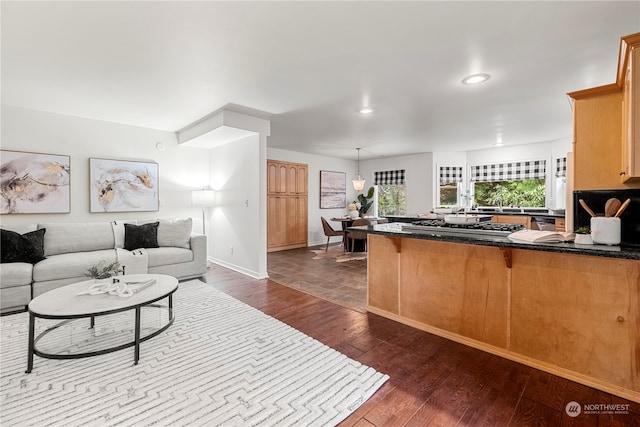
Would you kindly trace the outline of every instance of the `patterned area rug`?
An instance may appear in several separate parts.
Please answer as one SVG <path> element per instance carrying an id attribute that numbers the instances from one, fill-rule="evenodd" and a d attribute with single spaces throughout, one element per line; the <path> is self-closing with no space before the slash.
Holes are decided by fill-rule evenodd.
<path id="1" fill-rule="evenodd" d="M 33 373 L 26 375 L 28 313 L 23 313 L 1 317 L 0 423 L 4 426 L 149 426 L 330 426 L 338 424 L 369 398 L 389 377 L 355 361 L 275 319 L 199 281 L 182 282 L 174 297 L 175 322 L 167 331 L 141 344 L 141 358 L 138 366 L 133 366 L 133 348 L 95 357 L 71 360 L 53 360 L 35 356 Z M 108 335 L 107 322 L 115 324 L 128 322 L 129 313 L 119 313 L 111 319 L 96 318 L 96 330 Z M 56 332 L 65 343 L 77 339 L 69 329 L 74 323 L 89 322 L 85 319 L 73 322 Z M 52 322 L 38 320 L 36 333 Z M 149 326 L 157 315 L 152 315 L 142 321 Z"/>
<path id="2" fill-rule="evenodd" d="M 312 250 L 315 255 L 313 259 L 335 258 L 336 262 L 344 262 L 358 260 L 367 260 L 367 252 L 345 252 L 342 245 L 338 246 L 330 246 L 326 253 L 324 249 Z"/>

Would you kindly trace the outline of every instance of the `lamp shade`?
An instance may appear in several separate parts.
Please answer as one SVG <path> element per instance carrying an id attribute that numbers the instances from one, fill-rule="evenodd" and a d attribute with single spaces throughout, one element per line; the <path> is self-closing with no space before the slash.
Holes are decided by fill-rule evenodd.
<path id="1" fill-rule="evenodd" d="M 193 190 L 191 193 L 192 205 L 197 206 L 213 206 L 215 201 L 215 190 L 209 190 L 203 189 L 201 190 Z"/>
<path id="2" fill-rule="evenodd" d="M 354 189 L 357 191 L 361 191 L 364 189 L 365 181 L 360 174 L 357 174 L 352 181 Z"/>

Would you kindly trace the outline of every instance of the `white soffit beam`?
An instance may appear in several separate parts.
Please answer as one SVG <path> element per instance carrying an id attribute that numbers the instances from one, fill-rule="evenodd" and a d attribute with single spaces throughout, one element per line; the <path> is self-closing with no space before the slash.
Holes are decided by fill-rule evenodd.
<path id="1" fill-rule="evenodd" d="M 253 135 L 257 135 L 257 132 L 249 131 L 233 127 L 222 125 L 215 129 L 211 130 L 206 133 L 184 142 L 180 142 L 180 145 L 192 147 L 207 148 L 211 148 L 219 146 Z"/>
<path id="2" fill-rule="evenodd" d="M 176 132 L 179 145 L 203 148 L 212 148 L 250 136 L 264 133 L 268 136 L 270 133 L 270 121 L 261 119 L 231 111 L 223 110 L 205 117 L 183 128 Z"/>

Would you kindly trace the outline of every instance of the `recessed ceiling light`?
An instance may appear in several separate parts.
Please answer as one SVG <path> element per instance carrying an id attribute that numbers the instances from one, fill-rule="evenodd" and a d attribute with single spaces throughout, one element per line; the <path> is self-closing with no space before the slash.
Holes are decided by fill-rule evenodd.
<path id="1" fill-rule="evenodd" d="M 369 114 L 373 112 L 375 110 L 371 107 L 363 107 L 358 110 L 360 114 Z"/>
<path id="2" fill-rule="evenodd" d="M 491 77 L 487 74 L 475 74 L 465 77 L 462 81 L 462 83 L 468 85 L 473 85 L 482 83 L 488 80 Z"/>

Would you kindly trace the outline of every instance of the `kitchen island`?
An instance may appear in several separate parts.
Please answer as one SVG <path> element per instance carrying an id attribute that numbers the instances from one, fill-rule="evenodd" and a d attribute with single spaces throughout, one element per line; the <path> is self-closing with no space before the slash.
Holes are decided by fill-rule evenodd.
<path id="1" fill-rule="evenodd" d="M 534 244 L 512 242 L 506 237 L 407 231 L 399 224 L 392 223 L 368 227 L 368 311 L 441 336 L 546 371 L 636 402 L 640 402 L 640 248 L 636 246 L 598 246 L 584 247 L 570 243 Z"/>

